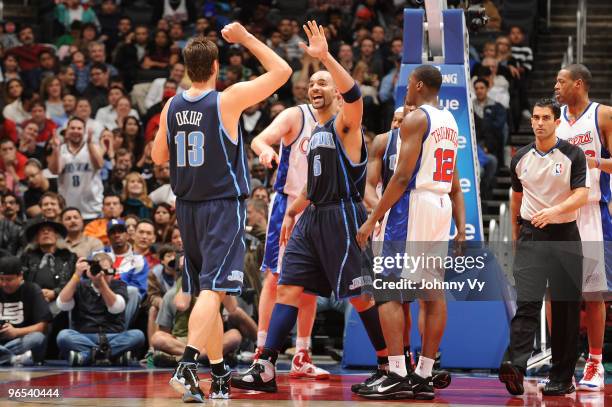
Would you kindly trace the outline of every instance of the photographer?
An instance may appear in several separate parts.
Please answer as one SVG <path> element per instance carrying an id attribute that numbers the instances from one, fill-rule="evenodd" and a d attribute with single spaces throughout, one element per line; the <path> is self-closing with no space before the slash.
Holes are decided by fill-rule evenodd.
<path id="1" fill-rule="evenodd" d="M 44 299 L 40 289 L 37 285 L 23 280 L 22 267 L 19 258 L 12 256 L 0 257 L 0 365 L 29 365 L 43 360 L 46 340 L 44 333 L 51 318 L 48 306 Z"/>
<path id="2" fill-rule="evenodd" d="M 162 304 L 164 295 L 170 290 L 176 286 L 175 282 L 179 275 L 177 271 L 177 253 L 175 247 L 168 245 L 164 245 L 159 250 L 159 256 L 161 263 L 153 267 L 148 277 L 147 294 L 149 309 L 147 331 L 147 336 L 150 344 L 153 336 L 158 329 L 156 322 L 157 317 Z"/>
<path id="3" fill-rule="evenodd" d="M 112 258 L 107 254 L 102 252 L 94 255 L 92 262 L 82 258 L 77 262 L 74 274 L 68 283 L 60 293 L 57 302 L 58 307 L 64 311 L 72 311 L 72 325 L 74 329 L 67 329 L 60 332 L 56 341 L 61 353 L 68 356 L 70 366 L 82 366 L 90 364 L 128 363 L 131 356 L 131 351 L 135 351 L 144 344 L 144 334 L 138 330 L 124 330 L 127 293 L 126 283 L 119 279 L 115 279 Z M 82 280 L 83 275 L 88 278 Z"/>

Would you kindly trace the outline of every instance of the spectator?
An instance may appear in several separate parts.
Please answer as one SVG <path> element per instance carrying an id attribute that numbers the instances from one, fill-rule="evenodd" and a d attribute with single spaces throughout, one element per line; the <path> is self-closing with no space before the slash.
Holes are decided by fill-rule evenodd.
<path id="1" fill-rule="evenodd" d="M 92 131 L 94 143 L 98 144 L 103 130 L 104 130 L 104 126 L 96 120 L 92 119 L 92 109 L 91 104 L 89 100 L 85 98 L 79 98 L 76 103 L 76 107 L 74 112 L 74 116 L 83 120 L 86 124 L 86 132 Z"/>
<path id="2" fill-rule="evenodd" d="M 37 43 L 35 41 L 34 33 L 31 27 L 27 25 L 23 25 L 20 29 L 18 35 L 21 45 L 12 48 L 6 51 L 5 55 L 14 55 L 19 63 L 22 78 L 27 87 L 34 90 L 34 84 L 37 78 L 35 78 L 36 74 L 35 68 L 39 68 L 39 61 L 38 57 L 40 53 L 49 49 L 48 47 Z"/>
<path id="3" fill-rule="evenodd" d="M 79 209 L 74 207 L 68 207 L 62 211 L 61 217 L 62 223 L 66 229 L 67 233 L 64 241 L 69 249 L 71 251 L 79 258 L 87 258 L 93 253 L 103 250 L 104 245 L 99 239 L 84 235 L 84 224 L 82 216 Z"/>
<path id="4" fill-rule="evenodd" d="M 525 43 L 525 37 L 522 29 L 518 26 L 512 26 L 510 30 L 509 37 L 511 44 L 511 52 L 512 58 L 518 62 L 518 69 L 520 76 L 517 80 L 517 89 L 519 98 L 514 118 L 515 123 L 521 119 L 517 114 L 520 111 L 522 116 L 528 119 L 531 118 L 529 102 L 527 98 L 529 81 L 529 77 L 533 67 L 533 52 L 530 46 Z"/>
<path id="5" fill-rule="evenodd" d="M 486 15 L 489 20 L 485 28 L 489 31 L 495 31 L 499 32 L 501 29 L 502 19 L 498 9 L 494 2 L 491 0 L 484 0 L 482 3 L 482 7 L 484 7 Z"/>
<path id="6" fill-rule="evenodd" d="M 155 227 L 152 221 L 148 219 L 140 219 L 137 224 L 134 236 L 134 242 L 133 249 L 135 254 L 143 256 L 147 263 L 150 269 L 155 265 L 159 264 L 160 260 L 152 250 L 152 248 L 156 241 Z"/>
<path id="7" fill-rule="evenodd" d="M 66 203 L 63 197 L 57 193 L 50 191 L 48 191 L 43 193 L 40 199 L 41 214 L 44 219 L 57 222 L 61 222 L 61 213 L 65 207 Z"/>
<path id="8" fill-rule="evenodd" d="M 169 36 L 173 46 L 178 47 L 181 51 L 185 47 L 186 43 L 185 36 L 183 29 L 182 24 L 177 22 L 174 22 L 170 24 Z"/>
<path id="9" fill-rule="evenodd" d="M 177 225 L 176 224 L 173 228 L 172 233 L 171 243 L 179 252 L 183 252 L 184 250 L 181 236 L 180 231 Z"/>
<path id="10" fill-rule="evenodd" d="M 488 96 L 493 100 L 501 104 L 506 109 L 508 109 L 510 105 L 510 94 L 509 90 L 510 86 L 507 80 L 497 72 L 498 63 L 495 59 L 486 57 L 481 63 L 483 68 L 479 71 L 484 75 L 480 77 L 488 81 Z M 472 83 L 478 78 L 472 78 Z"/>
<path id="11" fill-rule="evenodd" d="M 71 54 L 71 61 L 70 68 L 74 71 L 75 75 L 75 84 L 74 82 L 75 91 L 80 95 L 84 91 L 88 84 L 89 80 L 89 69 L 86 63 L 86 59 L 85 55 L 82 51 L 78 50 Z"/>
<path id="12" fill-rule="evenodd" d="M 496 182 L 496 176 L 498 164 L 498 160 L 494 155 L 489 153 L 483 148 L 481 144 L 477 144 L 477 155 L 480 168 L 480 181 L 481 197 L 482 201 L 486 201 L 492 198 L 493 194 L 493 189 Z"/>
<path id="13" fill-rule="evenodd" d="M 67 30 L 69 29 L 73 21 L 79 21 L 83 23 L 94 23 L 99 30 L 100 24 L 92 7 L 85 8 L 82 6 L 79 0 L 64 0 L 64 3 L 60 3 L 55 6 L 54 14 L 57 21 Z"/>
<path id="14" fill-rule="evenodd" d="M 246 143 L 248 143 L 270 123 L 269 117 L 263 109 L 263 103 L 260 102 L 253 105 L 244 110 L 240 118 L 239 125 Z"/>
<path id="15" fill-rule="evenodd" d="M 123 215 L 133 214 L 142 219 L 143 218 L 150 219 L 151 217 L 153 204 L 150 198 L 148 197 L 146 184 L 141 175 L 136 172 L 131 172 L 125 178 L 125 185 L 123 190 L 122 199 L 124 210 Z"/>
<path id="16" fill-rule="evenodd" d="M 43 146 L 53 135 L 57 127 L 57 126 L 52 120 L 47 118 L 46 106 L 45 106 L 44 102 L 36 102 L 32 103 L 30 112 L 31 118 L 22 123 L 22 128 L 26 126 L 27 124 L 32 123 L 36 124 L 38 128 L 37 134 L 36 143 Z"/>
<path id="17" fill-rule="evenodd" d="M 350 45 L 346 44 L 342 44 L 339 48 L 338 55 L 338 61 L 343 67 L 348 72 L 352 72 L 354 67 L 354 56 L 353 51 Z"/>
<path id="18" fill-rule="evenodd" d="M 107 227 L 109 222 L 120 217 L 123 211 L 123 206 L 121 202 L 121 198 L 117 195 L 112 194 L 108 194 L 103 197 L 102 213 L 103 217 L 92 221 L 88 223 L 84 230 L 84 235 L 100 240 L 106 246 L 110 244 L 107 232 Z"/>
<path id="19" fill-rule="evenodd" d="M 0 319 L 4 322 L 0 329 L 0 365 L 30 365 L 36 362 L 42 362 L 44 357 L 46 340 L 45 333 L 48 323 L 52 318 L 47 304 L 44 299 L 39 287 L 32 283 L 23 281 L 22 266 L 19 258 L 12 256 L 5 256 L 0 258 Z"/>
<path id="20" fill-rule="evenodd" d="M 123 129 L 129 116 L 134 119 L 139 124 L 138 116 L 139 116 L 136 110 L 132 108 L 131 102 L 129 98 L 122 94 L 116 99 L 114 107 L 111 104 L 107 113 L 102 120 L 96 114 L 96 120 L 100 121 L 107 129 L 112 130 L 119 128 Z M 124 136 L 127 140 L 131 134 L 126 135 L 124 129 Z"/>
<path id="21" fill-rule="evenodd" d="M 127 88 L 131 88 L 136 78 L 137 70 L 144 58 L 149 40 L 149 31 L 148 27 L 141 25 L 135 27 L 134 31 L 126 36 L 124 42 L 118 46 L 114 59 L 114 63 L 119 70 L 123 73 Z"/>
<path id="22" fill-rule="evenodd" d="M 2 48 L 6 50 L 21 45 L 15 33 L 16 29 L 15 23 L 11 21 L 7 21 L 0 25 L 1 31 L 0 36 L 0 44 Z"/>
<path id="23" fill-rule="evenodd" d="M 284 18 L 279 21 L 278 30 L 281 35 L 281 41 L 280 46 L 285 49 L 287 61 L 293 69 L 298 69 L 300 65 L 300 60 L 302 56 L 303 52 L 299 46 L 302 41 L 298 35 L 292 30 L 291 20 L 287 18 Z"/>
<path id="24" fill-rule="evenodd" d="M 57 76 L 61 83 L 64 95 L 68 94 L 77 95 L 76 84 L 76 73 L 74 69 L 71 65 L 65 65 L 61 67 Z"/>
<path id="25" fill-rule="evenodd" d="M 157 316 L 161 307 L 164 295 L 175 287 L 175 283 L 179 275 L 177 253 L 174 247 L 169 245 L 160 246 L 159 253 L 160 263 L 154 266 L 148 276 L 147 293 L 148 316 L 147 335 L 148 341 L 150 345 L 150 351 L 152 350 L 151 339 L 155 333 L 159 328 L 156 323 Z"/>
<path id="26" fill-rule="evenodd" d="M 25 155 L 18 151 L 14 142 L 8 138 L 0 140 L 0 171 L 6 172 L 11 175 L 14 180 L 18 180 L 20 181 L 25 179 L 25 165 L 28 159 Z"/>
<path id="27" fill-rule="evenodd" d="M 263 261 L 264 251 L 266 239 L 266 235 L 268 215 L 268 204 L 265 200 L 253 197 L 247 201 L 247 227 L 245 235 L 246 251 L 245 255 L 244 268 L 247 286 L 255 291 L 255 299 L 254 308 L 258 310 L 258 302 L 262 289 L 261 274 L 260 267 Z"/>
<path id="28" fill-rule="evenodd" d="M 172 228 L 176 221 L 173 208 L 170 204 L 164 203 L 160 203 L 155 207 L 153 215 L 153 222 L 155 229 L 156 243 L 169 243 L 171 239 Z M 160 259 L 161 261 L 161 254 Z"/>
<path id="29" fill-rule="evenodd" d="M 121 98 L 118 104 L 118 116 L 117 121 L 121 128 L 124 139 L 124 147 L 130 151 L 135 158 L 141 157 L 143 150 L 144 135 L 142 133 L 142 127 L 136 112 L 133 109 L 129 110 L 131 106 L 128 98 Z"/>
<path id="30" fill-rule="evenodd" d="M 100 359 L 111 363 L 127 365 L 131 357 L 131 352 L 134 352 L 144 344 L 144 334 L 139 330 L 125 330 L 125 314 L 128 292 L 124 281 L 114 278 L 116 271 L 113 267 L 113 260 L 107 254 L 101 253 L 93 257 L 100 269 L 97 274 L 92 274 L 93 269 L 85 259 L 80 259 L 77 264 L 73 276 L 61 292 L 57 301 L 58 307 L 64 311 L 71 311 L 73 329 L 62 330 L 57 337 L 57 343 L 61 353 L 68 356 L 70 366 L 82 366 L 94 363 Z M 84 273 L 88 279 L 82 280 Z"/>
<path id="31" fill-rule="evenodd" d="M 486 151 L 496 156 L 499 161 L 503 163 L 505 137 L 507 122 L 506 111 L 502 105 L 496 102 L 488 96 L 488 90 L 489 82 L 485 79 L 479 78 L 474 81 L 475 98 L 473 102 L 474 115 L 476 134 L 478 141 L 486 147 Z"/>
<path id="32" fill-rule="evenodd" d="M 382 79 L 378 95 L 379 100 L 382 105 L 383 121 L 382 128 L 390 128 L 391 120 L 386 118 L 391 118 L 395 108 L 395 90 L 399 76 L 401 65 L 401 56 L 396 57 L 395 65 Z"/>
<path id="33" fill-rule="evenodd" d="M 64 118 L 66 114 L 62 100 L 63 94 L 62 84 L 59 78 L 55 76 L 48 76 L 42 82 L 40 92 L 41 98 L 45 105 L 46 112 L 48 116 L 57 126 L 61 126 L 64 122 Z"/>
<path id="34" fill-rule="evenodd" d="M 270 205 L 270 195 L 266 187 L 262 186 L 258 186 L 258 187 L 253 188 L 251 192 L 251 198 L 257 200 L 261 200 L 267 204 L 265 205 Z"/>
<path id="35" fill-rule="evenodd" d="M 33 79 L 30 85 L 33 90 L 37 91 L 40 89 L 41 81 L 49 77 L 55 76 L 58 72 L 58 63 L 57 58 L 55 54 L 52 50 L 45 50 L 40 52 L 38 57 L 39 59 L 39 67 L 33 71 Z"/>
<path id="36" fill-rule="evenodd" d="M 148 46 L 144 57 L 141 64 L 141 67 L 146 78 L 152 80 L 156 78 L 165 77 L 168 75 L 168 68 L 179 61 L 179 52 L 178 48 L 172 48 L 170 38 L 168 32 L 163 30 L 157 30 Z"/>
<path id="37" fill-rule="evenodd" d="M 2 72 L 3 82 L 7 82 L 12 79 L 17 79 L 21 81 L 22 79 L 19 72 L 19 67 L 17 57 L 14 55 L 5 55 L 2 66 Z"/>
<path id="38" fill-rule="evenodd" d="M 166 0 L 162 2 L 156 2 L 153 10 L 152 19 L 153 24 L 155 24 L 159 21 L 166 21 L 166 25 L 170 21 L 174 22 L 187 23 L 193 23 L 197 13 L 196 5 L 194 0 Z"/>
<path id="39" fill-rule="evenodd" d="M 43 175 L 43 168 L 41 162 L 35 159 L 29 159 L 26 164 L 25 169 L 25 173 L 28 187 L 24 194 L 24 205 L 27 216 L 31 218 L 39 216 L 42 214 L 42 210 L 39 204 L 43 195 L 48 191 L 57 192 L 57 180 L 54 178 L 48 178 Z"/>
<path id="40" fill-rule="evenodd" d="M 0 203 L 1 215 L 6 219 L 16 224 L 21 227 L 24 227 L 25 221 L 22 211 L 22 204 L 20 199 L 15 193 L 11 191 L 6 191 L 0 198 Z"/>
<path id="41" fill-rule="evenodd" d="M 240 70 L 240 75 L 238 81 L 243 81 L 247 80 L 254 72 L 243 64 L 244 60 L 243 52 L 244 52 L 240 46 L 233 45 L 230 49 L 227 54 L 228 66 L 221 68 L 219 72 L 219 79 L 222 83 L 226 81 L 226 75 L 228 67 L 235 67 Z"/>
<path id="42" fill-rule="evenodd" d="M 115 121 L 117 117 L 116 109 L 119 98 L 125 96 L 125 92 L 123 88 L 118 86 L 114 86 L 108 89 L 107 96 L 107 104 L 96 111 L 95 120 L 99 122 L 109 130 L 116 128 Z"/>
<path id="43" fill-rule="evenodd" d="M 2 110 L 0 110 L 0 140 L 5 138 L 9 138 L 15 142 L 17 142 L 18 135 L 17 130 L 16 123 L 11 120 L 5 118 L 2 113 Z"/>
<path id="44" fill-rule="evenodd" d="M 359 44 L 359 53 L 358 62 L 363 62 L 367 69 L 370 74 L 375 74 L 378 78 L 382 77 L 384 73 L 383 66 L 383 60 L 381 56 L 377 51 L 375 47 L 375 43 L 371 37 L 363 38 Z"/>
<path id="45" fill-rule="evenodd" d="M 153 170 L 154 176 L 151 180 L 151 185 L 156 188 L 149 195 L 153 203 L 157 205 L 163 204 L 167 204 L 171 206 L 175 206 L 176 197 L 173 192 L 170 183 L 170 177 L 169 164 L 166 163 L 161 165 L 155 165 Z"/>
<path id="46" fill-rule="evenodd" d="M 109 89 L 109 73 L 107 67 L 101 63 L 94 63 L 89 70 L 89 83 L 83 91 L 83 97 L 87 98 L 90 102 L 93 114 L 97 114 L 98 109 L 106 105 L 108 99 L 107 97 Z"/>
<path id="47" fill-rule="evenodd" d="M 22 247 L 21 243 L 22 225 L 17 223 L 3 215 L 0 220 L 0 249 L 4 250 L 13 255 L 17 255 Z M 9 201 L 9 206 L 12 206 L 12 198 L 16 200 L 15 196 L 4 194 L 1 199 L 3 212 L 4 214 L 6 206 L 5 202 L 8 198 Z M 11 209 L 16 213 L 17 213 L 15 209 Z"/>
<path id="48" fill-rule="evenodd" d="M 90 62 L 87 67 L 90 69 L 97 64 L 102 64 L 106 67 L 110 77 L 114 77 L 118 75 L 119 71 L 111 64 L 107 63 L 107 57 L 105 43 L 92 41 L 87 44 L 87 49 Z"/>
<path id="49" fill-rule="evenodd" d="M 55 301 L 61 290 L 67 283 L 73 272 L 77 259 L 76 255 L 67 249 L 58 247 L 58 241 L 66 237 L 67 231 L 63 224 L 39 218 L 31 222 L 25 230 L 26 241 L 31 244 L 25 251 L 21 258 L 25 281 L 34 283 L 42 289 L 42 294 L 50 309 L 53 316 L 57 315 L 60 311 L 57 307 Z"/>
<path id="50" fill-rule="evenodd" d="M 124 187 L 124 180 L 132 167 L 132 163 L 131 152 L 130 152 L 124 148 L 121 148 L 115 151 L 115 164 L 109 178 L 105 181 L 104 190 L 105 195 L 122 195 Z"/>
<path id="51" fill-rule="evenodd" d="M 177 83 L 171 79 L 166 79 L 164 85 L 163 90 L 162 99 L 159 103 L 155 104 L 147 110 L 143 123 L 146 123 L 144 139 L 145 144 L 153 141 L 159 127 L 161 117 L 161 113 L 167 101 L 177 93 Z"/>
<path id="52" fill-rule="evenodd" d="M 154 105 L 162 101 L 162 99 L 164 88 L 167 78 L 158 78 L 153 81 L 147 93 L 144 104 L 146 109 L 150 109 Z M 176 94 L 186 90 L 180 86 L 185 75 L 185 65 L 179 62 L 172 65 L 168 79 L 172 79 L 179 86 L 176 90 Z"/>
<path id="53" fill-rule="evenodd" d="M 107 49 L 110 51 L 114 50 L 118 42 L 123 40 L 132 30 L 132 20 L 129 16 L 121 15 L 118 9 L 118 3 L 114 0 L 103 0 L 98 14 L 98 18 L 101 28 L 101 38 L 103 38 Z"/>
<path id="54" fill-rule="evenodd" d="M 27 107 L 26 99 L 30 97 L 24 93 L 24 85 L 22 81 L 18 79 L 10 79 L 5 86 L 5 91 L 7 104 L 3 109 L 3 116 L 15 123 L 22 123 L 31 117 L 30 116 Z"/>
<path id="55" fill-rule="evenodd" d="M 60 145 L 59 138 L 55 137 L 51 142 L 52 152 L 48 158 L 49 170 L 54 174 L 58 174 L 58 192 L 66 198 L 67 206 L 74 206 L 80 209 L 85 220 L 91 220 L 98 217 L 101 212 L 103 187 L 100 175 L 100 170 L 104 163 L 100 148 L 93 140 L 93 131 L 89 129 L 85 140 L 85 122 L 78 118 L 73 118 L 68 121 L 65 138 L 65 143 Z"/>
<path id="56" fill-rule="evenodd" d="M 259 186 L 265 185 L 267 174 L 266 168 L 260 162 L 257 157 L 252 160 L 250 169 L 251 179 L 251 190 Z"/>
<path id="57" fill-rule="evenodd" d="M 133 215 L 127 215 L 124 219 L 125 222 L 128 235 L 128 239 L 129 243 L 133 246 L 135 241 L 136 229 L 137 225 L 140 220 L 137 216 Z"/>
<path id="58" fill-rule="evenodd" d="M 128 241 L 128 237 L 126 225 L 124 221 L 120 219 L 114 219 L 108 222 L 107 231 L 110 243 L 110 247 L 105 248 L 105 252 L 110 254 L 112 260 L 112 264 L 119 276 L 127 285 L 127 303 L 125 313 L 125 328 L 129 327 L 137 312 L 140 304 L 146 295 L 147 283 L 147 278 L 149 271 L 149 267 L 143 256 L 134 253 Z"/>
<path id="59" fill-rule="evenodd" d="M 519 63 L 513 56 L 511 49 L 511 44 L 510 39 L 506 36 L 500 36 L 496 38 L 496 49 L 497 59 L 500 65 L 505 66 L 509 69 L 513 78 L 520 78 Z"/>

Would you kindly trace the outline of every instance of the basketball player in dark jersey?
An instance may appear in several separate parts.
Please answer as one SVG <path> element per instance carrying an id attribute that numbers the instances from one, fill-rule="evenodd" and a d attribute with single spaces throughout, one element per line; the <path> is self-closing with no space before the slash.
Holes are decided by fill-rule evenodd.
<path id="1" fill-rule="evenodd" d="M 233 387 L 271 392 L 277 391 L 275 365 L 280 348 L 296 321 L 300 296 L 303 291 L 327 297 L 333 292 L 337 298 L 348 298 L 359 314 L 378 355 L 382 357 L 386 356 L 386 348 L 374 301 L 362 295 L 362 290 L 371 284 L 371 276 L 362 274 L 363 254 L 355 239 L 356 231 L 366 217 L 366 211 L 361 201 L 364 194 L 367 157 L 366 147 L 361 127 L 363 104 L 358 85 L 330 54 L 322 27 L 311 21 L 304 28 L 310 45 L 300 44 L 311 56 L 320 59 L 327 71 L 320 71 L 311 76 L 309 84 L 309 96 L 313 106 L 318 112 L 317 125 L 313 130 L 308 149 L 308 178 L 305 190 L 287 210 L 281 232 L 281 243 L 287 242 L 277 292 L 277 301 L 274 307 L 264 349 L 260 357 L 245 373 L 235 376 L 232 380 Z M 339 91 L 344 101 L 337 116 L 329 107 Z M 303 212 L 294 229 L 296 213 Z"/>
<path id="2" fill-rule="evenodd" d="M 231 23 L 222 30 L 222 36 L 226 41 L 244 46 L 258 59 L 267 72 L 254 80 L 238 83 L 221 92 L 214 90 L 219 69 L 218 50 L 215 44 L 201 36 L 191 39 L 183 51 L 187 72 L 192 82 L 191 88 L 169 100 L 161 113 L 160 126 L 154 142 L 152 156 L 156 165 L 170 161 L 171 186 L 177 197 L 176 208 L 178 222 L 185 250 L 185 284 L 188 290 L 195 286 L 201 290 L 190 316 L 188 330 L 188 344 L 181 360 L 170 381 L 171 386 L 183 394 L 183 401 L 203 402 L 204 397 L 198 382 L 196 363 L 200 350 L 205 347 L 210 360 L 212 381 L 209 398 L 228 398 L 230 372 L 224 363 L 222 351 L 223 325 L 219 311 L 222 300 L 226 294 L 239 294 L 242 288 L 245 245 L 243 236 L 246 214 L 244 200 L 249 194 L 249 175 L 244 144 L 238 124 L 241 113 L 248 107 L 265 99 L 286 82 L 291 74 L 291 69 L 285 61 L 251 34 L 240 23 Z M 191 275 L 199 276 L 199 281 L 191 281 Z"/>

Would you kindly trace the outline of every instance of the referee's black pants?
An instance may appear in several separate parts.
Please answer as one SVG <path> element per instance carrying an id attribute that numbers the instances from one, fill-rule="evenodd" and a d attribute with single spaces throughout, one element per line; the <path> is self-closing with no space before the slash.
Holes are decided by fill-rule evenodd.
<path id="1" fill-rule="evenodd" d="M 535 335 L 539 325 L 539 317 L 548 282 L 551 297 L 552 319 L 551 345 L 552 349 L 552 367 L 549 377 L 551 381 L 566 383 L 571 382 L 577 358 L 582 277 L 582 246 L 576 222 L 549 225 L 542 229 L 536 228 L 528 220 L 521 223 L 520 236 L 517 244 L 513 271 L 517 293 L 517 311 L 511 323 L 510 354 L 510 361 L 524 373 L 533 350 Z"/>

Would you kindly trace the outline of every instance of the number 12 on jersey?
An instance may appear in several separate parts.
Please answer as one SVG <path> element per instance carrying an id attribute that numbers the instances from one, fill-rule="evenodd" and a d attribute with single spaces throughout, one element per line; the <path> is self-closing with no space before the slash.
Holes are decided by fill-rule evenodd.
<path id="1" fill-rule="evenodd" d="M 436 161 L 436 170 L 433 174 L 433 180 L 440 182 L 452 182 L 452 179 L 454 170 L 455 150 L 438 148 L 434 153 Z"/>
<path id="2" fill-rule="evenodd" d="M 177 167 L 185 167 L 188 163 L 190 167 L 200 166 L 204 164 L 204 147 L 205 137 L 202 131 L 193 131 L 186 135 L 185 131 L 180 131 L 175 136 L 175 140 L 177 151 Z"/>

